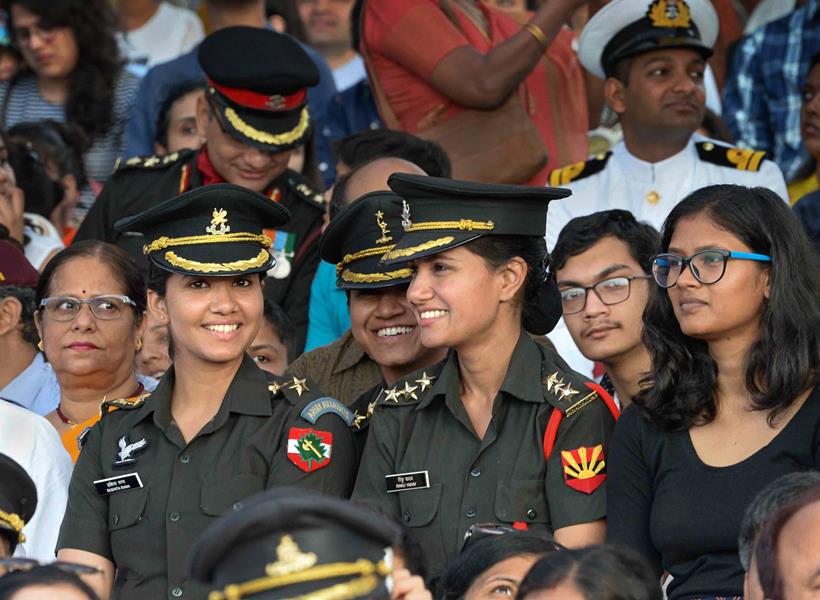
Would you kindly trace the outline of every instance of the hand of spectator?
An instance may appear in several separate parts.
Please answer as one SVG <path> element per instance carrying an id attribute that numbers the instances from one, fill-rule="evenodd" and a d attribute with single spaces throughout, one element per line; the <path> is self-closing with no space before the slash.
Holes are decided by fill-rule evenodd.
<path id="1" fill-rule="evenodd" d="M 15 181 L 4 170 L 0 170 L 0 223 L 7 227 L 11 238 L 23 244 L 23 231 L 24 225 L 23 218 L 24 206 L 25 204 L 23 191 L 15 185 Z"/>
<path id="2" fill-rule="evenodd" d="M 425 586 L 424 580 L 420 577 L 411 574 L 409 570 L 405 569 L 397 569 L 393 574 L 393 587 L 391 595 L 391 600 L 432 600 L 432 596 Z"/>

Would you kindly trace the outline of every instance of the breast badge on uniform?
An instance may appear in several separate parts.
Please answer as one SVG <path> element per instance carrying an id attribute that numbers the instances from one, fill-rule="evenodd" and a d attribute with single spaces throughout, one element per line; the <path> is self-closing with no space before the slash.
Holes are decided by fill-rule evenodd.
<path id="1" fill-rule="evenodd" d="M 317 470 L 330 464 L 332 451 L 332 433 L 308 428 L 301 428 L 291 427 L 288 434 L 287 453 L 289 460 L 301 470 L 308 473 Z"/>
<path id="2" fill-rule="evenodd" d="M 580 447 L 576 449 L 561 452 L 561 458 L 564 474 L 565 483 L 572 489 L 588 494 L 592 493 L 606 480 L 606 464 L 604 456 L 603 446 L 599 445 L 592 447 Z"/>
<path id="3" fill-rule="evenodd" d="M 148 446 L 147 440 L 143 438 L 133 443 L 129 443 L 127 435 L 122 435 L 118 441 L 118 446 L 119 450 L 117 453 L 119 460 L 115 460 L 112 467 L 119 468 L 131 465 L 136 462 L 136 458 L 134 458 L 134 454 L 144 451 Z"/>

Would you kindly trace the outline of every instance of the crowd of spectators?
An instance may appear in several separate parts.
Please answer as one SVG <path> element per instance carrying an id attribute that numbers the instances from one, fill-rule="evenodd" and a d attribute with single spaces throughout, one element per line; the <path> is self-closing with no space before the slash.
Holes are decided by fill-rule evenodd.
<path id="1" fill-rule="evenodd" d="M 794 600 L 814 597 L 820 587 L 820 26 L 819 0 L 0 0 L 0 599 L 254 598 L 435 600 L 580 600 Z"/>

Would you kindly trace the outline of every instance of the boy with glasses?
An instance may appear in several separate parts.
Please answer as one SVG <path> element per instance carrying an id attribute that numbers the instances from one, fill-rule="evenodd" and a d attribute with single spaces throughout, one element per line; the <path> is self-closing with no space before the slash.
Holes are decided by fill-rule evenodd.
<path id="1" fill-rule="evenodd" d="M 587 359 L 601 363 L 606 371 L 600 382 L 623 406 L 628 405 L 640 386 L 640 380 L 650 368 L 650 356 L 641 341 L 643 310 L 647 302 L 652 276 L 648 274 L 658 245 L 658 233 L 652 226 L 638 222 L 629 211 L 615 209 L 572 219 L 561 232 L 551 255 L 552 267 L 561 294 L 565 326 L 573 342 L 558 335 L 553 340 L 557 346 L 574 344 Z M 556 347 L 560 354 L 564 356 L 564 348 Z"/>

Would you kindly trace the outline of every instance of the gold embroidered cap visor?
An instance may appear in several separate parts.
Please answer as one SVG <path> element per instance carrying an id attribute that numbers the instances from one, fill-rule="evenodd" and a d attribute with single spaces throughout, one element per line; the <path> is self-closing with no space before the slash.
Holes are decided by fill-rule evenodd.
<path id="1" fill-rule="evenodd" d="M 382 259 L 383 265 L 390 266 L 436 254 L 467 243 L 486 235 L 544 236 L 549 202 L 570 196 L 571 191 L 563 188 L 515 185 L 487 184 L 408 174 L 392 174 L 388 180 L 389 187 L 402 198 L 402 237 Z"/>
<path id="2" fill-rule="evenodd" d="M 603 79 L 613 75 L 616 64 L 622 59 L 665 48 L 690 48 L 700 53 L 705 60 L 712 55 L 712 49 L 718 34 L 718 18 L 710 0 L 612 0 L 594 15 L 584 28 L 579 40 L 578 56 L 580 61 L 587 70 Z"/>
<path id="3" fill-rule="evenodd" d="M 18 542 L 26 541 L 23 529 L 33 516 L 38 502 L 36 486 L 23 468 L 16 462 L 5 454 L 0 454 L 0 534 L 9 541 L 11 552 L 13 552 Z"/>
<path id="4" fill-rule="evenodd" d="M 412 274 L 412 270 L 404 266 L 388 266 L 381 262 L 382 257 L 393 248 L 403 234 L 401 223 L 402 201 L 394 192 L 379 191 L 366 194 L 352 202 L 336 215 L 322 235 L 320 246 L 321 259 L 336 265 L 337 287 L 344 289 L 375 289 L 408 284 Z"/>
<path id="5" fill-rule="evenodd" d="M 262 233 L 265 228 L 280 228 L 291 218 L 288 210 L 267 196 L 236 185 L 224 183 L 196 188 L 148 209 L 134 216 L 121 219 L 114 224 L 115 231 L 141 233 L 144 237 L 144 252 L 152 263 L 165 270 L 180 274 L 210 276 L 231 276 L 265 271 L 275 264 L 269 249 L 272 241 Z"/>
<path id="6" fill-rule="evenodd" d="M 244 500 L 243 508 L 217 521 L 203 533 L 190 553 L 188 567 L 190 576 L 214 589 L 209 598 L 215 600 L 303 598 L 321 600 L 346 600 L 356 598 L 385 598 L 389 596 L 385 582 L 392 570 L 392 554 L 390 548 L 400 540 L 400 529 L 388 519 L 339 499 L 324 496 L 308 490 L 291 488 L 276 488 Z"/>

